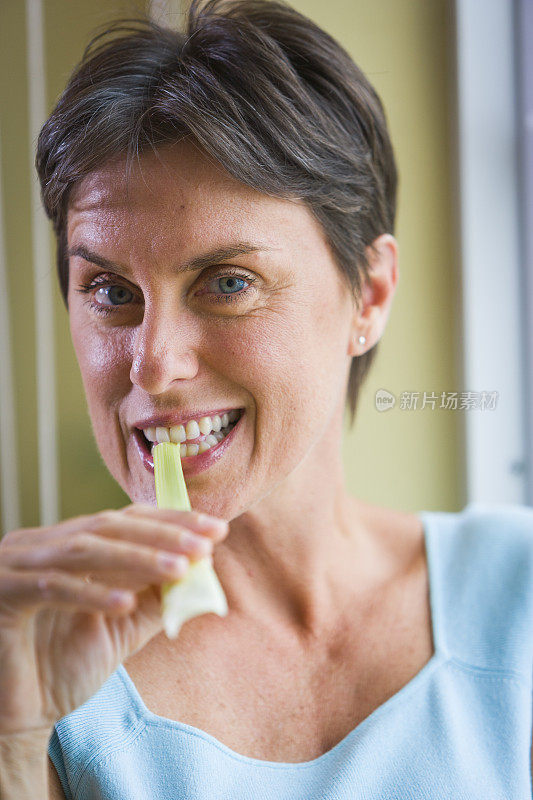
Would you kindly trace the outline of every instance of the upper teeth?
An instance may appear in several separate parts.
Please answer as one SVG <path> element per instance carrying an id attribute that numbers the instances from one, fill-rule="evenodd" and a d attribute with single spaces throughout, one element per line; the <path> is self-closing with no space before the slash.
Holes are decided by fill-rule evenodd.
<path id="1" fill-rule="evenodd" d="M 160 443 L 169 441 L 177 444 L 198 438 L 201 434 L 208 435 L 214 432 L 218 432 L 236 420 L 239 416 L 239 411 L 235 409 L 220 416 L 216 415 L 203 417 L 197 421 L 191 419 L 185 426 L 181 424 L 170 427 L 151 427 L 143 430 L 148 441 Z"/>

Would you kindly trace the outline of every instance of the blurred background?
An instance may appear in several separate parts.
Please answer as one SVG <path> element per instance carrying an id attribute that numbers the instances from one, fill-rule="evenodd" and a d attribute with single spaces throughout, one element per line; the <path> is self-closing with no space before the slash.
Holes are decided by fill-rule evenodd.
<path id="1" fill-rule="evenodd" d="M 532 341 L 533 88 L 533 12 L 532 0 L 294 0 L 291 5 L 317 22 L 345 46 L 379 92 L 386 110 L 401 179 L 396 233 L 400 255 L 400 280 L 380 351 L 363 388 L 353 429 L 346 423 L 343 452 L 348 492 L 369 502 L 409 511 L 432 510 L 459 511 L 468 503 L 532 503 L 531 471 Z M 96 448 L 55 272 L 55 245 L 52 230 L 41 208 L 33 161 L 38 131 L 54 105 L 96 27 L 119 16 L 149 13 L 159 22 L 180 27 L 185 0 L 1 0 L 0 9 L 0 415 L 2 531 L 54 522 L 58 519 L 127 504 L 129 500 L 110 476 Z"/>

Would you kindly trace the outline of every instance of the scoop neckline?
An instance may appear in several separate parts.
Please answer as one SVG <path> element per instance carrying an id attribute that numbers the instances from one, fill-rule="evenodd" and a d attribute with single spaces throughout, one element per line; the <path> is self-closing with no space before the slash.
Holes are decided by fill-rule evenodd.
<path id="1" fill-rule="evenodd" d="M 149 724 L 168 727 L 202 739 L 235 760 L 251 765 L 290 770 L 303 769 L 320 765 L 337 755 L 354 739 L 359 737 L 379 718 L 388 714 L 422 686 L 429 678 L 448 658 L 441 644 L 440 629 L 440 610 L 437 605 L 435 581 L 436 573 L 433 543 L 434 532 L 433 525 L 436 512 L 424 511 L 415 514 L 421 521 L 426 552 L 432 637 L 434 649 L 433 655 L 419 671 L 398 691 L 380 705 L 350 731 L 331 749 L 311 760 L 300 762 L 282 762 L 259 759 L 243 755 L 234 750 L 209 733 L 194 726 L 155 714 L 147 707 L 128 672 L 122 663 L 118 666 L 117 671 L 140 716 Z"/>

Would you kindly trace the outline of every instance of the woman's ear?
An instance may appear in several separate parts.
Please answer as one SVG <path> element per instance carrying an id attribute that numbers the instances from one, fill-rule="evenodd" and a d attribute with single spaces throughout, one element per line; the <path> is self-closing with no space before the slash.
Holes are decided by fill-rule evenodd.
<path id="1" fill-rule="evenodd" d="M 368 280 L 364 283 L 362 296 L 354 306 L 351 334 L 348 355 L 353 356 L 360 356 L 373 347 L 381 337 L 386 325 L 398 280 L 398 244 L 393 235 L 387 233 L 377 237 L 371 245 L 366 248 L 366 254 L 370 268 Z M 365 337 L 364 345 L 358 341 L 361 336 Z"/>

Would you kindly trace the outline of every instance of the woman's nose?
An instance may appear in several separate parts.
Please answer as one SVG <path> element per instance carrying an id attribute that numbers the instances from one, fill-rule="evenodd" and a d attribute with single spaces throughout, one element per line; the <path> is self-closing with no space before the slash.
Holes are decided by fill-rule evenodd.
<path id="1" fill-rule="evenodd" d="M 175 380 L 193 379 L 198 369 L 198 361 L 193 349 L 193 337 L 191 326 L 176 318 L 175 310 L 172 314 L 152 310 L 151 312 L 145 312 L 142 324 L 136 330 L 134 339 L 130 377 L 131 382 L 150 394 L 155 395 L 163 393 Z"/>

